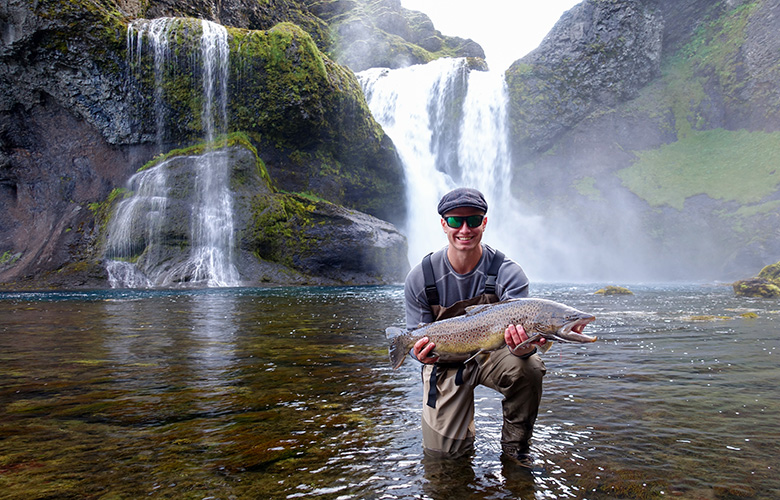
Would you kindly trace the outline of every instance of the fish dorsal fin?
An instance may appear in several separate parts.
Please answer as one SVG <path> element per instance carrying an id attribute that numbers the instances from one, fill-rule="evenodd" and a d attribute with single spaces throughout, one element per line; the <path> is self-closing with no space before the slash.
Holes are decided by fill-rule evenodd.
<path id="1" fill-rule="evenodd" d="M 476 314 L 485 310 L 491 307 L 491 304 L 480 304 L 476 305 L 473 305 L 465 308 L 466 314 L 467 315 L 471 315 Z"/>

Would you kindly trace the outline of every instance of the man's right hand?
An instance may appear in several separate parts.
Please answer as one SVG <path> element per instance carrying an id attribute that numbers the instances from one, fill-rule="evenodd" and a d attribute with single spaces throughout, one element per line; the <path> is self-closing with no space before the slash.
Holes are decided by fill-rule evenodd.
<path id="1" fill-rule="evenodd" d="M 428 337 L 422 337 L 413 346 L 412 352 L 415 358 L 422 363 L 427 364 L 435 363 L 439 359 L 438 356 L 430 356 L 435 347 L 435 344 L 429 341 Z"/>

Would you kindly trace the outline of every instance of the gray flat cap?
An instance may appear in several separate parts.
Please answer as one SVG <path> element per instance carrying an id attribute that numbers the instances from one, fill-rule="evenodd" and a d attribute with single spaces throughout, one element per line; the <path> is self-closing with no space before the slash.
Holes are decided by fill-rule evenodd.
<path id="1" fill-rule="evenodd" d="M 442 216 L 451 211 L 457 208 L 466 207 L 476 208 L 484 213 L 488 211 L 488 205 L 482 193 L 476 189 L 470 188 L 457 188 L 444 195 L 441 199 L 438 205 L 438 213 Z"/>

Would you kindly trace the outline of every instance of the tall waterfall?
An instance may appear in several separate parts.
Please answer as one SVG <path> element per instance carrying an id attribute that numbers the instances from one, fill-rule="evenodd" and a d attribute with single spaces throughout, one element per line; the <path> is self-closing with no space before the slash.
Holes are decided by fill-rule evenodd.
<path id="1" fill-rule="evenodd" d="M 470 71 L 466 59 L 440 59 L 430 63 L 394 70 L 375 68 L 361 72 L 358 76 L 373 115 L 392 139 L 404 165 L 407 185 L 408 222 L 405 231 L 409 244 L 409 259 L 413 266 L 426 254 L 445 245 L 446 239 L 440 226 L 436 208 L 441 196 L 455 187 L 464 186 L 476 188 L 484 193 L 489 204 L 488 223 L 483 242 L 501 249 L 528 269 L 542 273 L 550 253 L 559 251 L 554 241 L 538 240 L 536 236 L 543 234 L 542 219 L 532 214 L 510 191 L 512 173 L 508 142 L 507 115 L 507 93 L 502 72 Z"/>
<path id="2" fill-rule="evenodd" d="M 229 187 L 230 167 L 227 154 L 219 151 L 208 151 L 202 155 L 188 159 L 194 170 L 194 178 L 180 174 L 181 158 L 175 157 L 134 175 L 128 183 L 132 195 L 120 203 L 109 227 L 107 246 L 107 269 L 112 287 L 145 287 L 168 286 L 184 283 L 212 286 L 233 286 L 239 284 L 239 275 L 234 264 L 234 234 L 232 196 Z M 212 145 L 219 134 L 227 133 L 228 42 L 226 28 L 203 19 L 200 23 L 202 31 L 200 39 L 200 82 L 203 98 L 201 121 L 205 143 Z M 177 63 L 171 53 L 175 29 L 182 23 L 192 21 L 172 18 L 136 21 L 129 26 L 127 39 L 130 67 L 137 67 L 144 50 L 153 52 L 155 92 L 154 101 L 157 145 L 161 149 L 165 136 L 166 118 L 163 94 L 165 66 Z M 167 231 L 163 226 L 175 218 L 171 213 L 170 191 L 185 182 L 192 182 L 191 206 L 184 209 L 189 215 L 189 257 L 177 263 L 163 250 Z"/>

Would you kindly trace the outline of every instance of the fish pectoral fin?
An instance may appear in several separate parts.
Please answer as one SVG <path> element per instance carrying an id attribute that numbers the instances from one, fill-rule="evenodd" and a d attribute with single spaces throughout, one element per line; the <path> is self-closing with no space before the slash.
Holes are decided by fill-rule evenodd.
<path id="1" fill-rule="evenodd" d="M 476 305 L 470 306 L 465 309 L 466 313 L 466 315 L 472 315 L 478 313 L 487 309 L 491 307 L 491 305 L 489 304 L 480 304 Z"/>
<path id="2" fill-rule="evenodd" d="M 533 342 L 537 340 L 541 337 L 541 333 L 537 333 L 527 338 L 526 340 L 515 346 L 515 348 L 510 348 L 510 351 L 513 353 L 518 349 L 522 348 Z"/>
<path id="3" fill-rule="evenodd" d="M 483 350 L 485 349 L 481 349 L 464 361 L 463 364 L 465 364 L 473 360 L 481 354 L 487 351 Z"/>
<path id="4" fill-rule="evenodd" d="M 548 352 L 554 342 L 548 339 L 543 345 L 538 346 L 538 349 L 543 353 L 544 353 Z"/>

